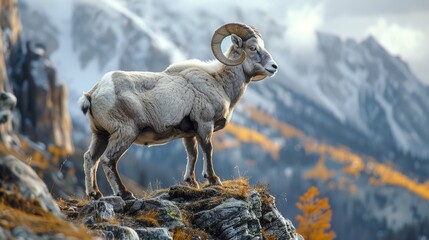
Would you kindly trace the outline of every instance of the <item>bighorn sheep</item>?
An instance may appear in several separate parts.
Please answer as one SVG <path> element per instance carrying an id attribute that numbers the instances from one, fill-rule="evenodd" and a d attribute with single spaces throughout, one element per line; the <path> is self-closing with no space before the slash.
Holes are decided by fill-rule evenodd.
<path id="1" fill-rule="evenodd" d="M 86 179 L 86 192 L 89 197 L 96 199 L 102 196 L 97 186 L 96 171 L 100 159 L 105 173 L 114 193 L 124 199 L 134 198 L 133 194 L 126 189 L 121 180 L 117 170 L 117 163 L 120 158 L 132 144 L 156 145 L 163 144 L 177 138 L 182 138 L 187 152 L 187 163 L 184 179 L 187 184 L 198 187 L 194 172 L 198 156 L 197 142 L 201 147 L 204 156 L 203 175 L 211 185 L 223 185 L 215 173 L 212 163 L 212 133 L 221 129 L 229 122 L 234 108 L 242 96 L 249 82 L 261 80 L 268 76 L 273 76 L 277 70 L 277 66 L 270 54 L 264 47 L 264 43 L 260 34 L 256 29 L 243 24 L 229 23 L 216 30 L 212 38 L 211 46 L 214 55 L 218 61 L 204 62 L 193 60 L 172 64 L 164 72 L 134 72 L 116 71 L 107 73 L 91 90 L 83 95 L 79 100 L 82 111 L 86 113 L 89 109 L 89 116 L 92 133 L 92 139 L 88 150 L 84 155 L 84 168 Z M 221 49 L 221 43 L 226 36 L 231 36 L 232 44 L 225 57 Z"/>

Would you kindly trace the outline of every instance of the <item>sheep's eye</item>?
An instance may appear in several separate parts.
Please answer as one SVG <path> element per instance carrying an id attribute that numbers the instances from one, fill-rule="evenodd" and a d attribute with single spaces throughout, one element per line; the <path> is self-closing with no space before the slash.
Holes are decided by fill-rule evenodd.
<path id="1" fill-rule="evenodd" d="M 253 46 L 253 45 L 249 47 L 249 50 L 252 51 L 256 51 L 257 50 L 256 46 Z"/>

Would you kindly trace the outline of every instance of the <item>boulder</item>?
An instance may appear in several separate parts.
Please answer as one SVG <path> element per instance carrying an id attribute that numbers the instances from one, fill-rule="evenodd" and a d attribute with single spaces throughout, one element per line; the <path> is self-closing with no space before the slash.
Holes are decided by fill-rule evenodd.
<path id="1" fill-rule="evenodd" d="M 56 217 L 62 217 L 62 214 L 60 210 L 50 194 L 46 185 L 38 176 L 32 168 L 23 162 L 11 156 L 6 156 L 2 155 L 4 156 L 0 156 L 0 187 L 10 191 L 18 191 L 24 198 L 29 199 L 38 199 L 42 208 L 53 213 Z"/>

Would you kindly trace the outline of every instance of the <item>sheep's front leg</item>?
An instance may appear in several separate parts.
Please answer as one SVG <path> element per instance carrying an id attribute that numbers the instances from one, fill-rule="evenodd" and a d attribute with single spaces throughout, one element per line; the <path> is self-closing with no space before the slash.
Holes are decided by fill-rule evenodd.
<path id="1" fill-rule="evenodd" d="M 204 161 L 203 162 L 203 177 L 207 179 L 209 181 L 209 185 L 222 185 L 222 184 L 219 178 L 215 173 L 213 166 L 212 159 L 213 149 L 212 140 L 213 130 L 214 128 L 212 123 L 207 123 L 205 124 L 199 124 L 198 129 L 198 133 L 197 138 L 203 152 Z"/>
<path id="2" fill-rule="evenodd" d="M 187 163 L 184 178 L 184 180 L 189 186 L 199 188 L 199 184 L 195 177 L 195 166 L 198 159 L 198 147 L 196 137 L 191 137 L 189 138 L 184 138 L 183 141 L 187 154 Z"/>

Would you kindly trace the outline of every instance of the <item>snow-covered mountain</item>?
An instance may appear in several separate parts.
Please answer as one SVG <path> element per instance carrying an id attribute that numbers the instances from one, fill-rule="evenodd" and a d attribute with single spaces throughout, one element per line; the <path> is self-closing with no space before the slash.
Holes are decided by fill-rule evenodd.
<path id="1" fill-rule="evenodd" d="M 151 71 L 161 71 L 172 62 L 188 58 L 213 59 L 208 43 L 214 30 L 225 22 L 238 21 L 257 26 L 262 32 L 268 48 L 280 65 L 279 74 L 274 78 L 251 86 L 244 101 L 258 106 L 268 113 L 287 121 L 309 133 L 336 142 L 350 141 L 349 145 L 364 145 L 370 142 L 375 151 L 396 149 L 424 156 L 429 155 L 429 130 L 426 126 L 429 121 L 429 89 L 416 79 L 406 64 L 398 57 L 393 57 L 371 37 L 362 42 L 351 40 L 344 41 L 333 35 L 317 32 L 317 55 L 318 61 L 296 61 L 284 37 L 288 28 L 264 11 L 249 7 L 245 8 L 229 2 L 222 11 L 208 9 L 198 5 L 188 8 L 175 5 L 184 5 L 188 1 L 180 1 L 173 6 L 166 2 L 144 1 L 77 1 L 67 0 L 60 3 L 53 1 L 26 1 L 22 2 L 24 33 L 46 43 L 58 68 L 60 76 L 76 94 L 88 90 L 105 72 L 117 69 Z M 75 103 L 77 95 L 71 93 L 71 105 Z M 253 10 L 252 16 L 246 13 Z M 56 11 L 48 11 L 54 7 Z"/>
<path id="2" fill-rule="evenodd" d="M 298 197 L 297 188 L 301 192 L 310 184 L 302 181 L 305 173 L 318 158 L 313 155 L 304 153 L 302 140 L 284 138 L 278 129 L 255 120 L 246 105 L 255 106 L 280 123 L 287 123 L 311 138 L 334 145 L 343 145 L 360 154 L 371 156 L 380 162 L 390 158 L 411 178 L 425 181 L 429 171 L 427 158 L 429 154 L 429 89 L 416 78 L 403 60 L 389 54 L 372 36 L 361 42 L 352 39 L 344 40 L 329 33 L 314 33 L 315 45 L 310 55 L 296 56 L 296 44 L 286 37 L 288 28 L 281 19 L 274 18 L 270 13 L 251 4 L 243 6 L 231 1 L 222 1 L 215 6 L 203 1 L 191 5 L 189 0 L 170 1 L 132 0 L 125 1 L 105 0 L 22 0 L 20 4 L 24 36 L 45 44 L 57 69 L 58 75 L 70 88 L 70 108 L 75 125 L 76 145 L 88 145 L 82 139 L 90 135 L 83 133 L 87 126 L 87 121 L 76 105 L 81 92 L 86 91 L 107 71 L 120 69 L 125 70 L 160 71 L 173 62 L 191 58 L 206 60 L 213 59 L 210 47 L 210 40 L 214 30 L 226 22 L 241 22 L 258 27 L 265 40 L 265 45 L 279 64 L 279 72 L 275 77 L 250 85 L 233 118 L 234 122 L 260 132 L 280 146 L 278 161 L 262 148 L 245 147 L 216 152 L 218 172 L 225 177 L 240 175 L 252 176 L 256 182 L 270 183 L 275 193 L 287 192 L 292 205 Z M 334 225 L 339 229 L 347 229 L 343 216 L 335 215 L 335 210 L 353 215 L 366 224 L 373 219 L 380 223 L 369 229 L 387 225 L 392 228 L 397 228 L 429 212 L 429 207 L 421 208 L 419 213 L 413 212 L 424 200 L 409 193 L 403 194 L 402 189 L 390 188 L 379 191 L 364 180 L 355 181 L 361 191 L 354 197 L 333 191 L 334 201 Z M 184 151 L 180 142 L 176 141 L 164 147 L 150 149 L 134 148 L 134 156 L 121 166 L 127 169 L 129 176 L 146 183 L 159 179 L 171 184 L 173 174 L 180 182 L 180 174 L 184 169 Z M 399 194 L 404 198 L 387 206 L 380 205 L 379 200 L 394 197 Z M 334 171 L 341 171 L 341 167 L 330 163 Z M 411 156 L 420 156 L 420 162 L 412 161 Z M 388 218 L 391 211 L 397 213 L 393 220 Z M 362 229 L 356 227 L 356 233 L 362 233 Z"/>

